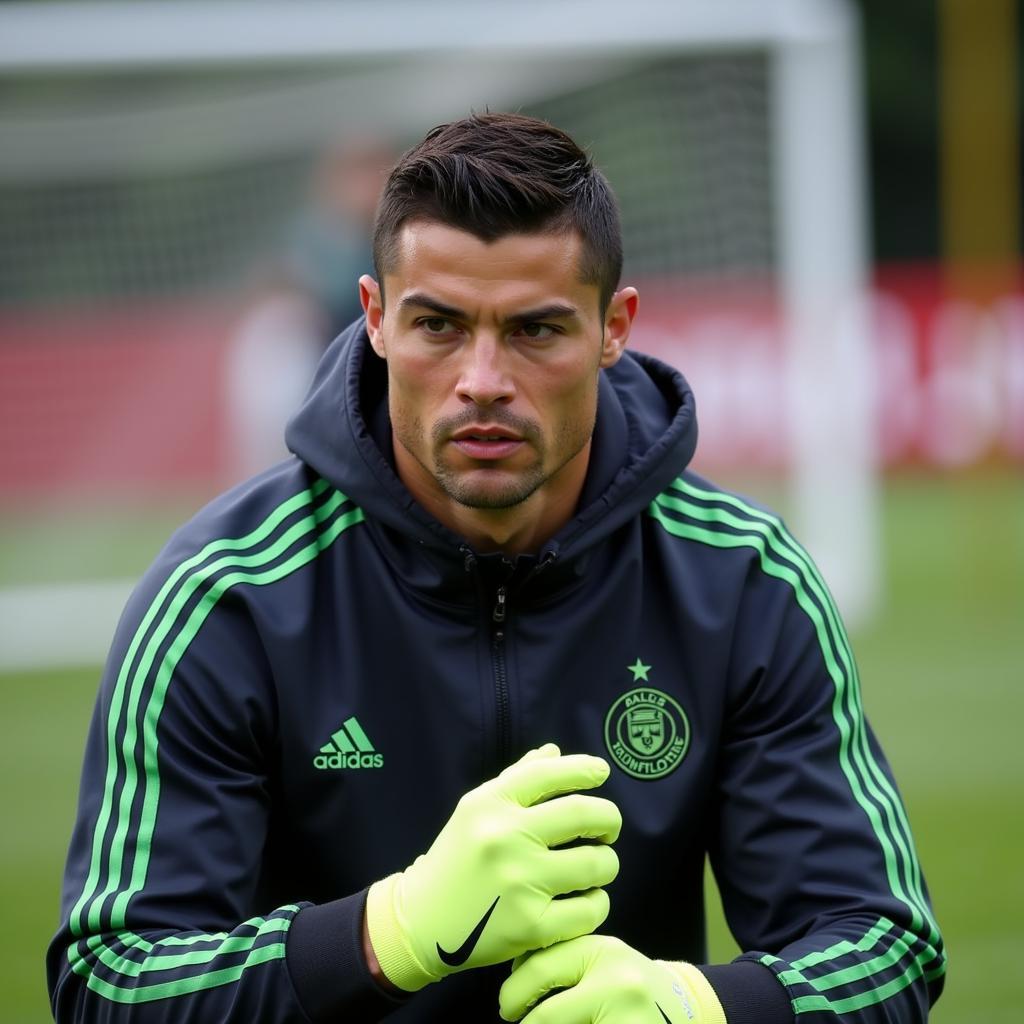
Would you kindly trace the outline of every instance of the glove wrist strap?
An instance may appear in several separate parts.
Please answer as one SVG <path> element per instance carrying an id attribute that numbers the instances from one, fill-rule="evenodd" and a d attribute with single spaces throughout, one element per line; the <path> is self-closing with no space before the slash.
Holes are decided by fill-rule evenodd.
<path id="1" fill-rule="evenodd" d="M 690 963 L 680 962 L 656 961 L 662 966 L 679 982 L 682 990 L 681 996 L 689 1010 L 688 1017 L 703 1024 L 727 1024 L 724 1010 L 713 988 L 701 971 Z"/>
<path id="2" fill-rule="evenodd" d="M 405 931 L 401 926 L 396 906 L 396 890 L 402 873 L 396 873 L 371 885 L 368 893 L 366 907 L 366 920 L 370 941 L 382 972 L 389 981 L 398 988 L 408 992 L 415 992 L 439 978 L 431 973 L 420 963 L 407 939 Z"/>

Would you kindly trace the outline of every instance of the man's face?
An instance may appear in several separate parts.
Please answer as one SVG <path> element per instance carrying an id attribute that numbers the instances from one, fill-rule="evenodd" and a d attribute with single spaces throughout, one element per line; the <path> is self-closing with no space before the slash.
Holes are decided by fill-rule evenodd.
<path id="1" fill-rule="evenodd" d="M 537 493 L 568 485 L 574 504 L 582 481 L 595 420 L 599 369 L 619 360 L 636 304 L 635 293 L 618 293 L 605 316 L 600 315 L 598 286 L 580 283 L 578 272 L 581 242 L 573 232 L 511 235 L 488 244 L 468 233 L 434 222 L 413 222 L 401 230 L 396 265 L 384 278 L 385 309 L 372 278 L 360 281 L 373 348 L 388 361 L 390 411 L 399 471 L 412 492 L 432 506 L 450 501 L 469 509 L 515 509 Z"/>

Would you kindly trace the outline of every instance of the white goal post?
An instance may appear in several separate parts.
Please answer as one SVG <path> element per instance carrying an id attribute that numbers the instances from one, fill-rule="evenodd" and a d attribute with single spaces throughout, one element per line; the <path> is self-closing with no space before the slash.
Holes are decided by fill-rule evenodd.
<path id="1" fill-rule="evenodd" d="M 859 21 L 850 0 L 517 0 L 506 2 L 390 0 L 149 0 L 145 3 L 80 1 L 0 4 L 0 82 L 21 76 L 104 75 L 183 75 L 224 68 L 271 74 L 283 69 L 330 68 L 332 74 L 304 76 L 253 106 L 253 97 L 228 91 L 161 110 L 134 110 L 127 99 L 111 114 L 84 107 L 50 115 L 46 131 L 9 108 L 0 111 L 0 183 L 101 177 L 115 169 L 169 167 L 198 159 L 191 147 L 201 144 L 223 161 L 279 152 L 323 138 L 325 126 L 358 132 L 379 125 L 416 136 L 428 126 L 477 109 L 527 108 L 551 94 L 572 92 L 613 73 L 681 54 L 763 53 L 766 63 L 774 285 L 784 315 L 785 393 L 771 398 L 786 408 L 793 529 L 818 562 L 848 622 L 859 623 L 877 608 L 881 587 L 871 364 L 864 299 L 867 274 L 867 219 Z M 186 103 L 192 129 L 169 146 L 165 134 Z M 258 117 L 274 123 L 274 132 L 252 131 Z M 43 653 L 54 657 L 51 621 Z M 61 155 L 74 150 L 74 167 Z M 686 372 L 684 352 L 675 363 Z"/>

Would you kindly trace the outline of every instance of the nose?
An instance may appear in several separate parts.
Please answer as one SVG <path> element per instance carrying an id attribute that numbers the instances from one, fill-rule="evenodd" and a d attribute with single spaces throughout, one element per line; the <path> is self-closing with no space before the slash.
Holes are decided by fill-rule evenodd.
<path id="1" fill-rule="evenodd" d="M 506 365 L 507 355 L 499 338 L 483 334 L 475 337 L 463 350 L 464 355 L 457 386 L 457 394 L 461 400 L 483 406 L 509 401 L 514 397 L 515 387 Z"/>

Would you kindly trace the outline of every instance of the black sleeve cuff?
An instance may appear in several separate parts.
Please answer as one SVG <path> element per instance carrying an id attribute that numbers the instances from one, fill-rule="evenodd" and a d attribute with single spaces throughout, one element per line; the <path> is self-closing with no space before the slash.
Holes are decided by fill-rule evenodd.
<path id="1" fill-rule="evenodd" d="M 714 989 L 725 1013 L 727 1024 L 794 1024 L 794 1013 L 786 990 L 768 968 L 753 960 L 738 960 L 726 965 L 700 965 L 699 968 Z"/>
<path id="2" fill-rule="evenodd" d="M 405 998 L 385 991 L 371 975 L 362 949 L 362 930 L 367 890 L 326 904 L 305 906 L 294 918 L 288 933 L 286 959 L 287 967 L 303 1010 L 313 1022 L 326 1022 L 341 1019 L 373 1021 L 383 1017 L 405 1002 Z"/>

